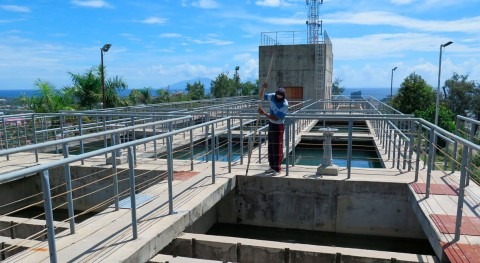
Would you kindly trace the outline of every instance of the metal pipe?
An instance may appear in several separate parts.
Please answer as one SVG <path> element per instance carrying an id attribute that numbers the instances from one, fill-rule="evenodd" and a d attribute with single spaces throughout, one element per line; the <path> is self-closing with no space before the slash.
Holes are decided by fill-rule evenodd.
<path id="1" fill-rule="evenodd" d="M 43 192 L 44 204 L 45 215 L 47 230 L 47 236 L 49 249 L 50 263 L 57 263 L 57 255 L 55 239 L 53 212 L 52 206 L 50 189 L 49 174 L 49 170 L 44 170 L 41 174 L 41 179 Z"/>

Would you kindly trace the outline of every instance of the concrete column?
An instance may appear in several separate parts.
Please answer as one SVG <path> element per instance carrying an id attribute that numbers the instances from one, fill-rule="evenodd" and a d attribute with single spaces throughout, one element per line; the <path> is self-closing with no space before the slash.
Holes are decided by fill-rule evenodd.
<path id="1" fill-rule="evenodd" d="M 332 145 L 331 143 L 334 132 L 338 131 L 339 130 L 334 128 L 330 128 L 326 127 L 328 128 L 320 128 L 319 130 L 323 132 L 324 141 L 323 144 L 323 156 L 322 163 L 317 169 L 317 175 L 338 175 L 338 166 L 334 165 L 332 162 Z"/>

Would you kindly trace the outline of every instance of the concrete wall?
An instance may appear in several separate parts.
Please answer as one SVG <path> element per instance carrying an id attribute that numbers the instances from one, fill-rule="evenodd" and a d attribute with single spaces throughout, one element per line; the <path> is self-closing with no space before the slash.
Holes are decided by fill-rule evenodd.
<path id="1" fill-rule="evenodd" d="M 238 177 L 236 195 L 229 195 L 218 204 L 218 223 L 238 223 L 250 225 L 332 232 L 355 234 L 425 239 L 425 236 L 418 221 L 407 199 L 407 185 L 399 183 L 321 180 L 310 180 L 290 178 L 252 177 Z"/>
<path id="2" fill-rule="evenodd" d="M 303 99 L 331 99 L 332 74 L 333 64 L 332 45 L 320 44 L 320 49 L 323 53 L 321 57 L 321 61 L 316 61 L 315 50 L 316 45 L 307 44 L 301 45 L 289 45 L 259 46 L 259 79 L 261 84 L 266 80 L 271 59 L 273 55 L 272 67 L 267 81 L 270 85 L 267 92 L 274 92 L 278 86 L 287 86 L 303 87 Z M 321 98 L 316 98 L 315 84 L 315 63 L 321 63 L 323 70 L 323 80 L 318 80 L 319 87 L 322 91 Z"/>
<path id="3" fill-rule="evenodd" d="M 197 258 L 213 260 L 220 260 L 223 262 L 248 262 L 255 263 L 274 262 L 305 263 L 328 262 L 352 262 L 363 263 L 400 262 L 404 263 L 423 262 L 435 262 L 434 257 L 426 255 L 367 250 L 326 246 L 317 246 L 304 244 L 237 238 L 221 236 L 213 236 L 194 234 L 182 234 L 166 247 L 161 253 L 183 257 Z M 184 262 L 191 262 L 187 260 Z"/>
<path id="4" fill-rule="evenodd" d="M 114 196 L 112 170 L 108 165 L 107 168 L 97 167 L 71 166 L 72 183 L 74 203 L 74 210 L 84 211 L 98 205 L 92 212 L 99 212 L 103 210 L 113 203 L 112 197 Z M 33 175 L 19 180 L 0 185 L 1 200 L 0 205 L 0 214 L 5 214 L 27 206 L 37 202 L 36 207 L 43 207 L 43 191 L 40 176 Z M 66 203 L 66 192 L 64 167 L 58 167 L 53 169 L 49 170 L 51 191 L 52 196 L 56 196 L 52 200 L 53 208 Z M 150 185 L 165 179 L 166 175 L 165 171 L 157 170 L 147 170 L 135 169 L 137 189 L 144 189 L 147 187 L 141 183 L 146 182 Z M 122 196 L 126 197 L 129 193 L 128 169 L 118 169 L 117 173 L 119 184 L 119 193 L 126 191 Z M 66 209 L 66 204 L 61 207 Z"/>

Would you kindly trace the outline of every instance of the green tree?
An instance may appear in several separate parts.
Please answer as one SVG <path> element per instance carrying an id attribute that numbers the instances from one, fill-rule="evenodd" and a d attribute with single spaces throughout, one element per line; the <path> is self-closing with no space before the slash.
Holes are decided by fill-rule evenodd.
<path id="1" fill-rule="evenodd" d="M 127 105 L 133 106 L 137 105 L 137 99 L 140 95 L 140 93 L 138 89 L 132 89 L 127 97 Z"/>
<path id="2" fill-rule="evenodd" d="M 158 96 L 156 102 L 161 103 L 166 103 L 171 101 L 170 96 L 171 98 L 171 95 L 169 91 L 169 87 L 166 88 L 157 90 L 157 94 Z"/>
<path id="3" fill-rule="evenodd" d="M 75 95 L 81 109 L 91 109 L 100 107 L 103 103 L 103 92 L 101 82 L 101 66 L 95 67 L 88 70 L 83 74 L 76 74 L 69 72 L 72 79 L 73 85 Z M 104 85 L 105 91 L 105 102 L 107 108 L 122 106 L 122 101 L 117 92 L 127 88 L 128 86 L 124 80 L 119 75 L 111 78 L 105 79 Z"/>
<path id="4" fill-rule="evenodd" d="M 133 89 L 128 96 L 128 103 L 129 105 L 148 104 L 152 103 L 154 99 L 152 93 L 152 88 L 150 87 L 145 87 L 141 89 Z"/>
<path id="5" fill-rule="evenodd" d="M 189 97 L 185 94 L 182 92 L 176 92 L 172 94 L 171 93 L 170 100 L 172 102 L 188 101 L 189 99 Z"/>
<path id="6" fill-rule="evenodd" d="M 231 81 L 228 76 L 228 75 L 224 73 L 220 73 L 217 77 L 216 79 L 211 81 L 211 94 L 216 98 L 220 98 L 229 96 L 231 92 L 229 92 L 229 91 L 231 87 Z"/>
<path id="7" fill-rule="evenodd" d="M 449 108 L 444 105 L 441 104 L 439 107 L 438 122 L 438 126 L 450 132 L 454 133 L 455 131 L 455 123 L 454 119 L 455 115 Z M 437 105 L 433 104 L 424 110 L 418 110 L 414 112 L 414 115 L 419 118 L 423 118 L 423 119 L 432 123 L 436 122 L 435 121 L 436 106 Z"/>
<path id="8" fill-rule="evenodd" d="M 417 111 L 422 111 L 426 110 L 430 106 L 435 104 L 435 93 L 430 85 L 426 83 L 424 79 L 419 75 L 413 73 L 405 78 L 396 94 L 393 99 L 392 102 L 393 107 L 405 114 L 411 114 Z"/>
<path id="9" fill-rule="evenodd" d="M 53 113 L 57 112 L 61 110 L 72 110 L 71 97 L 69 97 L 69 90 L 65 89 L 61 91 L 56 90 L 53 84 L 39 79 L 33 84 L 37 87 L 37 91 L 35 95 L 31 97 L 28 97 L 24 95 L 19 98 L 21 102 L 26 108 L 38 113 Z"/>
<path id="10" fill-rule="evenodd" d="M 109 108 L 122 106 L 122 100 L 120 96 L 119 95 L 119 91 L 125 90 L 128 86 L 123 80 L 121 77 L 117 76 L 105 80 L 105 87 L 106 107 Z"/>
<path id="11" fill-rule="evenodd" d="M 188 83 L 186 88 L 187 92 L 187 96 L 192 100 L 199 100 L 205 98 L 205 92 L 204 85 L 199 81 L 197 81 L 192 84 Z"/>
<path id="12" fill-rule="evenodd" d="M 480 119 L 480 83 L 476 83 L 473 91 L 473 95 L 472 99 L 470 103 L 470 108 L 473 113 L 475 113 L 477 120 Z M 477 128 L 479 127 L 477 126 L 476 126 Z"/>
<path id="13" fill-rule="evenodd" d="M 242 84 L 241 95 L 246 96 L 255 95 L 253 94 L 258 94 L 258 84 L 250 82 L 252 81 L 248 81 Z M 257 81 L 258 83 L 258 80 Z"/>
<path id="14" fill-rule="evenodd" d="M 342 95 L 345 90 L 345 89 L 342 85 L 341 87 L 341 82 L 343 82 L 343 80 L 337 77 L 332 84 L 332 95 Z"/>
<path id="15" fill-rule="evenodd" d="M 240 77 L 238 71 L 239 67 L 237 67 L 234 74 L 232 81 L 233 89 L 235 92 L 235 94 L 231 96 L 239 96 L 241 94 L 242 90 L 242 82 L 241 84 Z"/>
<path id="16" fill-rule="evenodd" d="M 73 83 L 73 87 L 75 90 L 75 95 L 78 99 L 79 106 L 83 109 L 92 109 L 97 107 L 99 103 L 102 103 L 103 99 L 103 95 L 101 85 L 101 78 L 99 74 L 99 70 L 93 68 L 88 70 L 83 74 L 76 74 L 69 72 Z"/>
<path id="17" fill-rule="evenodd" d="M 451 78 L 445 81 L 445 85 L 443 87 L 444 94 L 448 107 L 453 111 L 455 115 L 461 115 L 465 116 L 466 111 L 470 110 L 472 105 L 472 101 L 474 96 L 475 81 L 468 81 L 468 75 L 460 75 L 454 72 Z"/>

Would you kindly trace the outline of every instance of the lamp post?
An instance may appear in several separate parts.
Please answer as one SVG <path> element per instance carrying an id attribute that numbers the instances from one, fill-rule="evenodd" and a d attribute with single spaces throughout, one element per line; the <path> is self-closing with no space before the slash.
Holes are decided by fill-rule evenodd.
<path id="1" fill-rule="evenodd" d="M 440 87 L 441 66 L 442 58 L 442 51 L 444 47 L 448 46 L 454 42 L 450 41 L 446 43 L 440 45 L 439 60 L 438 82 L 437 87 L 436 102 L 435 121 L 434 125 L 438 125 L 439 106 Z"/>
<path id="2" fill-rule="evenodd" d="M 393 69 L 392 67 L 391 74 L 391 89 L 390 100 L 392 100 L 393 96 L 393 73 L 397 68 L 398 67 L 394 67 Z"/>
<path id="3" fill-rule="evenodd" d="M 105 44 L 101 49 L 100 47 L 101 55 L 101 76 L 102 94 L 103 109 L 107 108 L 106 107 L 106 100 L 105 91 L 104 78 L 104 74 L 103 57 L 103 53 L 108 51 L 111 46 L 111 44 Z"/>
<path id="4" fill-rule="evenodd" d="M 238 72 L 240 67 L 238 66 L 236 66 L 235 69 L 235 74 L 234 78 L 236 86 L 236 93 L 237 97 L 239 94 L 239 90 L 241 93 L 240 84 L 239 86 L 240 81 L 239 74 Z"/>

